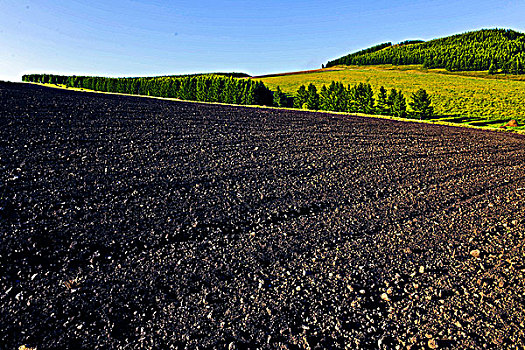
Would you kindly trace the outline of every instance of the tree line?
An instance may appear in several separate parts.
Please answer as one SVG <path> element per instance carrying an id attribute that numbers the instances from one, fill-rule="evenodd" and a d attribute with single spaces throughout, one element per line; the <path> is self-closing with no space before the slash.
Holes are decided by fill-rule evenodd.
<path id="1" fill-rule="evenodd" d="M 314 110 L 321 110 L 342 112 L 387 115 L 391 115 L 397 117 L 406 117 L 418 119 L 430 119 L 435 114 L 431 105 L 431 98 L 425 90 L 421 89 L 411 95 L 411 100 L 408 104 L 412 109 L 407 111 L 407 101 L 401 90 L 392 89 L 388 92 L 382 85 L 376 97 L 370 84 L 366 83 L 345 86 L 339 82 L 332 81 L 329 86 L 323 85 L 319 91 L 312 83 L 307 87 L 303 85 L 299 87 L 293 101 L 295 108 Z"/>
<path id="2" fill-rule="evenodd" d="M 263 105 L 272 106 L 274 97 L 272 91 L 261 82 L 248 79 L 241 79 L 229 76 L 213 75 L 198 75 L 171 77 L 137 78 L 116 78 L 81 76 L 67 76 L 47 74 L 32 74 L 23 76 L 22 81 L 55 84 L 62 84 L 70 87 L 83 88 L 98 91 L 175 98 L 194 101 L 215 102 L 245 105 Z"/>
<path id="3" fill-rule="evenodd" d="M 420 90 L 416 93 L 412 94 L 411 111 L 407 113 L 407 102 L 402 92 L 392 88 L 388 93 L 382 85 L 376 98 L 370 84 L 359 83 L 353 86 L 345 86 L 341 83 L 333 81 L 328 87 L 323 85 L 319 92 L 313 84 L 303 85 L 299 88 L 295 96 L 290 96 L 281 91 L 278 86 L 275 92 L 270 90 L 261 82 L 248 79 L 241 79 L 227 76 L 209 75 L 202 75 L 143 78 L 116 78 L 81 76 L 68 76 L 48 74 L 32 74 L 23 76 L 23 81 L 30 82 L 65 85 L 69 87 L 83 88 L 98 91 L 173 98 L 192 101 L 215 102 L 244 105 L 261 105 L 316 110 L 356 113 L 390 115 L 398 117 L 413 117 L 424 119 L 432 117 L 433 113 L 430 96 L 424 90 Z"/>
<path id="4" fill-rule="evenodd" d="M 444 68 L 450 71 L 477 71 L 488 70 L 492 74 L 498 73 L 525 74 L 525 34 L 511 30 L 497 29 L 484 29 L 425 42 L 413 41 L 406 41 L 397 45 L 382 44 L 366 50 L 344 56 L 327 63 L 326 67 L 338 65 L 366 65 L 389 64 L 398 65 L 421 64 L 428 68 Z"/>

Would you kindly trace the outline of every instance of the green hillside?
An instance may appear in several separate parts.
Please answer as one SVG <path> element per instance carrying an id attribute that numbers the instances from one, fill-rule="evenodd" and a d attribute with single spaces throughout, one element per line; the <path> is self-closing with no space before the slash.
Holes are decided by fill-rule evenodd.
<path id="1" fill-rule="evenodd" d="M 325 67 L 331 67 L 339 65 L 378 65 L 383 64 L 404 65 L 421 64 L 428 68 L 444 68 L 450 71 L 479 71 L 488 70 L 492 73 L 498 73 L 525 74 L 525 34 L 513 30 L 497 29 L 483 29 L 424 42 L 414 41 L 408 41 L 395 45 L 388 43 L 378 45 L 328 62 Z"/>
<path id="2" fill-rule="evenodd" d="M 449 121 L 477 125 L 490 125 L 497 127 L 512 119 L 518 120 L 521 126 L 525 120 L 525 104 L 523 98 L 525 94 L 525 81 L 515 80 L 518 76 L 496 77 L 485 74 L 485 79 L 481 72 L 457 73 L 449 73 L 442 69 L 426 69 L 421 66 L 398 66 L 384 65 L 382 66 L 355 66 L 337 69 L 332 68 L 310 73 L 290 74 L 259 78 L 266 86 L 275 91 L 279 87 L 287 94 L 295 96 L 300 86 L 312 83 L 320 90 L 323 85 L 328 86 L 334 81 L 344 84 L 344 86 L 365 83 L 371 84 L 376 100 L 380 87 L 384 86 L 387 90 L 398 89 L 408 96 L 420 89 L 425 89 L 431 96 L 437 119 L 444 119 Z"/>

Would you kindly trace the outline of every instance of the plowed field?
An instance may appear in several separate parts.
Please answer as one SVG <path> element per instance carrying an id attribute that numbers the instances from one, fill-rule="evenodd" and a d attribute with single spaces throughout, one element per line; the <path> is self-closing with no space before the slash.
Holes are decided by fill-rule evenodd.
<path id="1" fill-rule="evenodd" d="M 33 85 L 0 83 L 0 349 L 13 349 L 23 345 L 41 349 L 240 348 L 406 348 L 522 348 L 525 344 L 525 137 L 506 133 L 309 112 L 222 106 L 57 90 Z"/>

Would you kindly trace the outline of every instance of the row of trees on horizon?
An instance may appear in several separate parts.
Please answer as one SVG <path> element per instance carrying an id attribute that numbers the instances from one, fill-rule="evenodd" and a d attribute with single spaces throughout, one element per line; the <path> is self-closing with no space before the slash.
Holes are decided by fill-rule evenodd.
<path id="1" fill-rule="evenodd" d="M 368 65 L 389 64 L 398 65 L 421 64 L 428 68 L 445 68 L 450 71 L 478 71 L 489 70 L 489 73 L 525 74 L 525 34 L 510 30 L 498 29 L 490 29 L 466 33 L 426 42 L 409 41 L 394 45 L 387 43 L 381 44 L 328 62 L 325 67 L 330 67 L 338 65 Z"/>
<path id="2" fill-rule="evenodd" d="M 407 109 L 407 101 L 401 90 L 392 89 L 388 92 L 382 85 L 376 98 L 374 98 L 374 93 L 371 85 L 367 83 L 360 83 L 353 86 L 349 85 L 345 87 L 342 83 L 333 81 L 329 86 L 323 85 L 319 92 L 314 84 L 309 84 L 307 88 L 303 85 L 299 88 L 293 100 L 293 107 L 302 109 L 371 114 L 388 115 L 402 118 L 407 117 L 418 119 L 429 119 L 435 114 L 431 105 L 431 98 L 425 90 L 421 89 L 411 95 L 411 100 L 408 104 L 411 108 L 410 112 Z M 286 107 L 291 107 L 290 102 L 279 88 L 274 93 L 274 105 Z"/>
<path id="3" fill-rule="evenodd" d="M 345 87 L 342 83 L 333 81 L 328 87 L 323 85 L 319 92 L 312 83 L 307 87 L 301 85 L 295 96 L 287 96 L 278 86 L 276 91 L 269 90 L 262 82 L 249 79 L 242 79 L 225 76 L 211 75 L 203 75 L 172 77 L 138 78 L 116 78 L 77 76 L 67 76 L 47 74 L 31 74 L 23 76 L 23 81 L 51 84 L 61 84 L 69 87 L 84 88 L 90 90 L 162 97 L 175 98 L 192 101 L 215 102 L 244 105 L 261 105 L 316 110 L 357 113 L 388 115 L 399 117 L 404 117 L 408 116 L 423 119 L 432 117 L 433 113 L 430 96 L 423 89 L 412 95 L 410 105 L 413 110 L 407 113 L 407 102 L 402 92 L 394 89 L 387 93 L 386 89 L 382 85 L 376 99 L 370 84 L 361 83 Z"/>
<path id="4" fill-rule="evenodd" d="M 115 78 L 80 76 L 67 76 L 47 74 L 31 74 L 23 76 L 22 81 L 52 84 L 62 84 L 70 87 L 83 88 L 98 91 L 173 98 L 195 101 L 224 103 L 244 105 L 264 105 L 271 106 L 273 102 L 273 93 L 261 82 L 248 79 L 241 79 L 228 76 L 216 75 L 201 75 L 170 77 L 138 78 Z"/>

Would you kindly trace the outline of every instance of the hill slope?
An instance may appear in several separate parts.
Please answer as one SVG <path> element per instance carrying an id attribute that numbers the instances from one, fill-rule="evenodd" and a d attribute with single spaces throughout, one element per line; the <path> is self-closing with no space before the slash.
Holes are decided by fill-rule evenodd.
<path id="1" fill-rule="evenodd" d="M 425 69 L 420 66 L 384 66 L 350 67 L 346 69 L 328 69 L 313 73 L 277 76 L 260 78 L 268 88 L 274 90 L 279 86 L 286 94 L 295 95 L 300 86 L 312 83 L 319 89 L 324 85 L 328 86 L 332 81 L 341 82 L 346 86 L 366 82 L 371 84 L 375 94 L 379 92 L 379 87 L 383 86 L 389 90 L 393 88 L 400 90 L 407 96 L 421 88 L 427 90 L 432 96 L 433 106 L 438 117 L 442 118 L 446 117 L 455 118 L 448 121 L 476 123 L 489 119 L 496 127 L 511 119 L 524 120 L 525 112 L 525 105 L 522 97 L 525 93 L 525 82 L 505 79 L 490 79 L 467 75 L 477 73 L 448 73 L 441 69 Z"/>
<path id="2" fill-rule="evenodd" d="M 513 30 L 495 29 L 483 29 L 424 42 L 406 42 L 396 45 L 388 43 L 375 46 L 328 62 L 326 67 L 341 65 L 366 65 L 389 64 L 399 65 L 422 64 L 429 68 L 445 68 L 451 71 L 490 70 L 495 73 L 499 71 L 506 73 L 521 74 L 525 73 L 524 67 L 525 61 L 525 34 Z"/>

